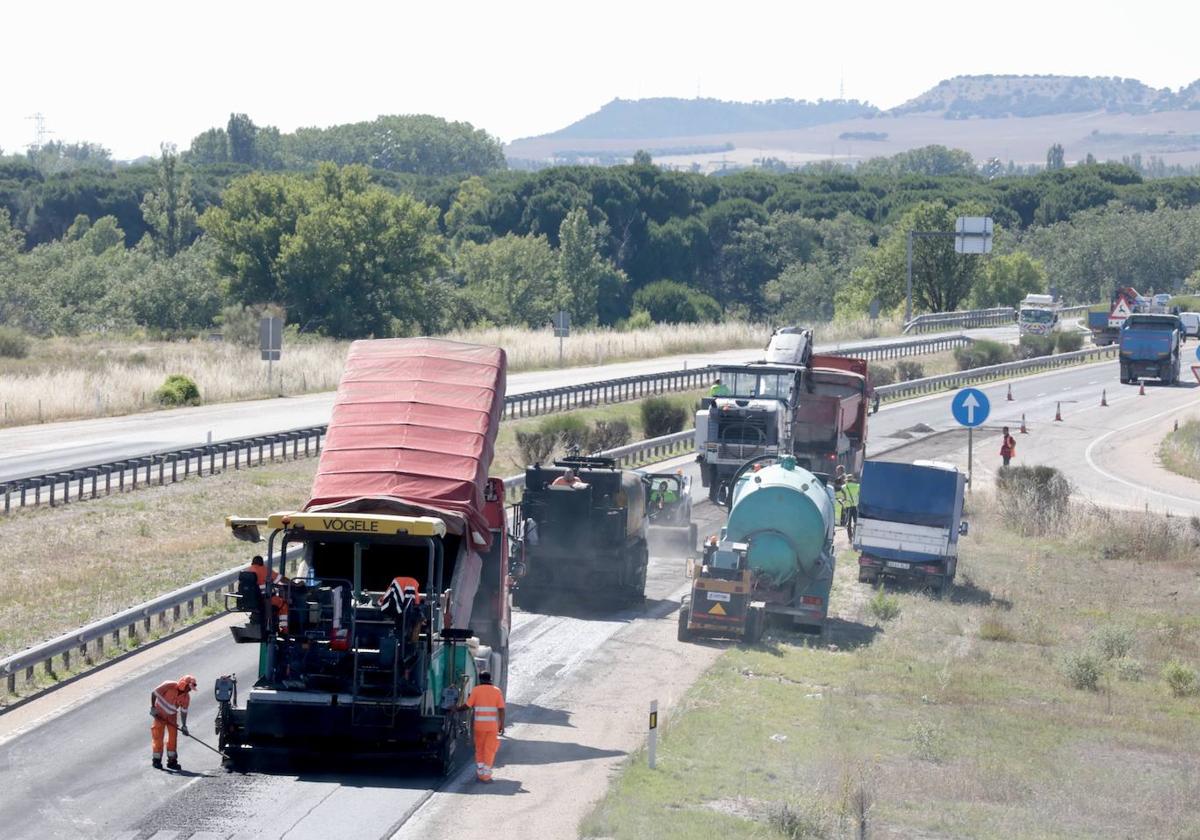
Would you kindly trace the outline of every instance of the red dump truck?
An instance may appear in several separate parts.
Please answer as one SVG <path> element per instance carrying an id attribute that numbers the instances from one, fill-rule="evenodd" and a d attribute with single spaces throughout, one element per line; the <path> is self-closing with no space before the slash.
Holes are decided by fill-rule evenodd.
<path id="1" fill-rule="evenodd" d="M 768 346 L 765 362 L 720 368 L 718 393 L 706 400 L 696 415 L 696 448 L 703 483 L 714 500 L 719 490 L 747 460 L 768 455 L 794 455 L 799 466 L 821 475 L 831 475 L 839 464 L 857 474 L 863 465 L 872 392 L 864 359 L 811 353 L 811 331 L 792 327 L 778 330 Z"/>
<path id="2" fill-rule="evenodd" d="M 510 619 L 509 562 L 503 481 L 487 476 L 504 403 L 506 361 L 503 349 L 430 339 L 393 339 L 352 343 L 309 500 L 304 506 L 262 518 L 230 517 L 227 521 L 236 537 L 257 541 L 266 533 L 266 591 L 261 591 L 253 572 L 244 572 L 230 608 L 249 614 L 247 625 L 232 628 L 235 641 L 260 645 L 259 670 L 238 704 L 236 677 L 224 675 L 217 683 L 219 749 L 231 758 L 271 749 L 291 752 L 382 752 L 431 761 L 446 773 L 469 751 L 470 721 L 458 708 L 485 669 L 502 688 L 507 680 Z"/>

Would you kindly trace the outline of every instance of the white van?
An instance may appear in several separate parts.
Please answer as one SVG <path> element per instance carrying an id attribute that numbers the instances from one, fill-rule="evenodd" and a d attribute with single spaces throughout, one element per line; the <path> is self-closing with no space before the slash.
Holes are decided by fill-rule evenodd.
<path id="1" fill-rule="evenodd" d="M 1184 335 L 1187 337 L 1200 337 L 1200 313 L 1196 312 L 1180 312 L 1179 317 L 1183 326 Z"/>

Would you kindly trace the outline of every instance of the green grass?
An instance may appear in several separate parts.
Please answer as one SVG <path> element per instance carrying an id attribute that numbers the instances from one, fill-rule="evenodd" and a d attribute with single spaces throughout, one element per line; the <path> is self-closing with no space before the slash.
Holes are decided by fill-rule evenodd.
<path id="1" fill-rule="evenodd" d="M 1200 707 L 1184 669 L 1200 663 L 1200 592 L 1194 584 L 1200 563 L 1193 554 L 1114 558 L 1082 543 L 1074 533 L 1036 540 L 1007 531 L 987 500 L 978 498 L 970 538 L 963 541 L 958 587 L 945 601 L 896 589 L 900 615 L 872 631 L 869 588 L 855 582 L 855 568 L 841 558 L 833 599 L 834 611 L 858 628 L 833 637 L 832 651 L 777 630 L 759 649 L 730 648 L 696 684 L 663 724 L 656 771 L 647 770 L 644 754 L 634 755 L 583 826 L 583 836 L 638 840 L 732 837 L 776 838 L 852 836 L 863 813 L 871 837 L 996 837 L 1198 836 L 1200 815 L 1192 805 L 1200 791 Z M 1064 658 L 1079 650 L 1096 651 L 1100 670 L 1096 691 L 1075 689 L 1061 668 Z"/>

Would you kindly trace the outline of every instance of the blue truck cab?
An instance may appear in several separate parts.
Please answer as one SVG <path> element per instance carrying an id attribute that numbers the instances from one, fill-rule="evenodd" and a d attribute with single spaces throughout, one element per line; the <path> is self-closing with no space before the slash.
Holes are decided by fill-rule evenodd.
<path id="1" fill-rule="evenodd" d="M 1120 379 L 1122 383 L 1134 383 L 1143 378 L 1156 378 L 1168 385 L 1179 384 L 1182 352 L 1181 347 L 1184 335 L 1182 323 L 1178 315 L 1170 314 L 1134 314 L 1127 317 L 1121 326 L 1119 351 Z"/>
<path id="2" fill-rule="evenodd" d="M 962 518 L 966 476 L 953 465 L 939 462 L 919 461 L 909 464 L 897 462 L 869 461 L 864 465 L 860 488 L 857 526 L 852 547 L 859 552 L 859 581 L 873 584 L 883 578 L 919 583 L 942 595 L 950 586 L 956 574 L 959 536 L 967 534 L 967 525 Z"/>

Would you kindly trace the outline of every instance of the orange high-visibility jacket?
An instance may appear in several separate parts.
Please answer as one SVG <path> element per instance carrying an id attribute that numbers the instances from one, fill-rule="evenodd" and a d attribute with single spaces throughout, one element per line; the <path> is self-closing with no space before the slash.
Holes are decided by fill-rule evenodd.
<path id="1" fill-rule="evenodd" d="M 180 710 L 185 710 L 189 707 L 190 699 L 190 692 L 180 690 L 176 680 L 169 680 L 159 685 L 154 691 L 155 711 L 160 718 L 174 725 L 177 717 L 176 713 Z"/>
<path id="2" fill-rule="evenodd" d="M 473 689 L 467 701 L 466 705 L 474 710 L 474 728 L 479 731 L 499 731 L 499 710 L 505 707 L 503 695 L 497 686 L 485 684 L 480 684 Z"/>

